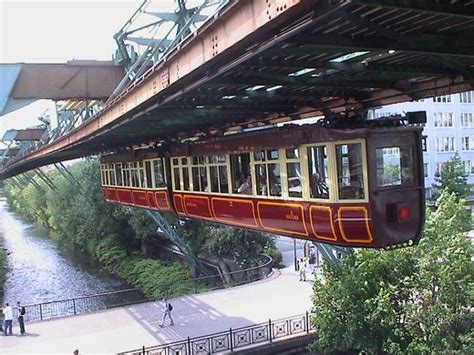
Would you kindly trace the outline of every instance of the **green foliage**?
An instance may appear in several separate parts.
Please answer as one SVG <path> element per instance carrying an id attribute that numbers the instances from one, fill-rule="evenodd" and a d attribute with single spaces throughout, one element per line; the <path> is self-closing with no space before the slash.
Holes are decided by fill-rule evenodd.
<path id="1" fill-rule="evenodd" d="M 457 151 L 454 156 L 448 161 L 442 164 L 441 170 L 438 176 L 434 178 L 436 182 L 433 186 L 434 188 L 434 199 L 438 198 L 442 191 L 446 190 L 449 192 L 453 192 L 459 198 L 466 198 L 469 192 L 469 187 L 467 184 L 467 175 L 464 169 L 464 165 Z"/>
<path id="2" fill-rule="evenodd" d="M 228 227 L 215 227 L 209 229 L 202 248 L 205 253 L 218 257 L 224 257 L 229 258 L 237 262 L 244 267 L 253 266 L 257 260 L 260 260 L 260 256 L 268 245 L 273 245 L 271 237 L 263 233 L 238 228 Z"/>
<path id="3" fill-rule="evenodd" d="M 474 334 L 472 329 L 472 284 L 474 269 L 471 259 L 473 255 L 472 243 L 465 237 L 463 221 L 465 214 L 463 201 L 445 191 L 438 201 L 439 206 L 436 212 L 428 212 L 426 228 L 419 246 L 392 251 L 360 250 L 346 257 L 338 264 L 325 264 L 325 282 L 315 282 L 313 300 L 315 314 L 311 321 L 318 331 L 318 335 L 311 348 L 326 353 L 354 350 L 370 353 L 417 354 L 473 353 L 474 349 L 471 341 Z"/>

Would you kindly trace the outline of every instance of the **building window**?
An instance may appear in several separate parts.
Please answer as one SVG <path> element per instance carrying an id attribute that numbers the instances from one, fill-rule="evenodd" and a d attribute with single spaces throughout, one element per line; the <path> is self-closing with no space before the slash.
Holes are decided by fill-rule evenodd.
<path id="1" fill-rule="evenodd" d="M 422 150 L 423 152 L 427 152 L 428 150 L 427 140 L 427 136 L 423 136 L 422 139 Z"/>
<path id="2" fill-rule="evenodd" d="M 429 174 L 429 167 L 428 163 L 424 163 L 424 177 L 428 177 L 429 176 L 428 172 Z"/>
<path id="3" fill-rule="evenodd" d="M 474 161 L 470 160 L 468 160 L 463 162 L 464 164 L 465 173 L 471 175 L 473 175 L 474 173 Z"/>
<path id="4" fill-rule="evenodd" d="M 461 123 L 462 127 L 474 127 L 474 114 L 472 113 L 461 113 Z"/>
<path id="5" fill-rule="evenodd" d="M 462 150 L 465 151 L 469 151 L 474 150 L 474 136 L 465 136 L 463 137 L 462 138 Z"/>
<path id="6" fill-rule="evenodd" d="M 437 137 L 436 140 L 436 152 L 454 152 L 455 148 L 454 143 L 454 137 Z"/>
<path id="7" fill-rule="evenodd" d="M 439 176 L 441 172 L 443 164 L 445 163 L 443 162 L 437 162 L 436 165 L 436 170 L 435 175 Z"/>
<path id="8" fill-rule="evenodd" d="M 450 103 L 451 101 L 451 95 L 443 95 L 441 96 L 433 97 L 433 102 L 442 103 Z"/>
<path id="9" fill-rule="evenodd" d="M 453 127 L 453 113 L 447 113 L 443 112 L 445 113 L 434 113 L 434 126 L 437 127 Z"/>
<path id="10" fill-rule="evenodd" d="M 460 103 L 473 103 L 474 101 L 474 91 L 469 91 L 458 94 L 460 95 Z"/>

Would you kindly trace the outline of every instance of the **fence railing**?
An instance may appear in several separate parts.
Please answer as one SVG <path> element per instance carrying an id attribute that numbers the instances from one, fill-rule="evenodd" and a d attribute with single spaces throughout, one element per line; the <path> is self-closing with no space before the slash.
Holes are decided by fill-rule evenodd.
<path id="1" fill-rule="evenodd" d="M 26 320 L 33 321 L 88 313 L 110 308 L 145 302 L 149 300 L 139 289 L 129 289 L 80 297 L 37 304 L 25 306 L 26 310 Z"/>
<path id="2" fill-rule="evenodd" d="M 195 355 L 229 352 L 242 348 L 269 343 L 293 336 L 308 334 L 314 330 L 311 324 L 310 319 L 311 314 L 307 312 L 304 314 L 267 322 L 245 327 L 236 328 L 225 331 L 198 337 L 190 338 L 183 340 L 166 344 L 149 347 L 142 346 L 142 348 L 124 352 L 118 353 L 120 355 Z"/>
<path id="3" fill-rule="evenodd" d="M 25 306 L 26 310 L 26 320 L 30 321 L 43 320 L 52 318 L 69 316 L 93 312 L 106 309 L 151 301 L 138 288 L 124 290 L 97 294 L 62 300 L 30 305 Z M 266 278 L 271 271 L 273 261 L 269 256 L 263 255 L 266 259 L 261 265 L 247 269 L 216 275 L 197 278 L 185 281 L 192 287 L 188 287 L 196 293 L 235 286 Z M 163 285 L 166 294 L 168 286 Z"/>

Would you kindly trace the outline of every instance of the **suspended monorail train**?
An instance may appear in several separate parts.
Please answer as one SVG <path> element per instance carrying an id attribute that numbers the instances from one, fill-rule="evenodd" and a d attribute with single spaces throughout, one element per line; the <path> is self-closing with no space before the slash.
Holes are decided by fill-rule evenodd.
<path id="1" fill-rule="evenodd" d="M 165 212 L 174 211 L 180 216 L 343 246 L 381 248 L 416 244 L 420 237 L 424 219 L 424 182 L 420 126 L 407 126 L 383 128 L 331 129 L 313 125 L 280 128 L 226 136 L 208 141 L 182 144 L 163 149 L 126 151 L 101 157 L 101 179 L 103 196 L 107 201 Z"/>

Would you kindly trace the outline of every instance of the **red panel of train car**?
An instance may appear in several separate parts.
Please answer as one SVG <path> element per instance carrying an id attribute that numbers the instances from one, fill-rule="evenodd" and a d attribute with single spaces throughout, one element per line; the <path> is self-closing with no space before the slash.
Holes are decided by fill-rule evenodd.
<path id="1" fill-rule="evenodd" d="M 260 222 L 266 230 L 283 233 L 289 233 L 302 236 L 308 236 L 308 233 L 306 229 L 304 218 L 303 206 L 299 204 L 269 202 L 258 201 L 257 206 L 258 214 Z"/>
<path id="2" fill-rule="evenodd" d="M 186 213 L 183 206 L 183 199 L 181 194 L 174 194 L 173 196 L 175 209 L 178 214 L 186 214 Z"/>
<path id="3" fill-rule="evenodd" d="M 117 196 L 119 201 L 123 203 L 129 204 L 133 204 L 132 195 L 130 190 L 121 189 L 117 189 Z"/>
<path id="4" fill-rule="evenodd" d="M 148 207 L 148 205 L 146 193 L 145 191 L 135 190 L 132 191 L 133 200 L 136 205 L 144 207 Z"/>
<path id="5" fill-rule="evenodd" d="M 346 242 L 355 243 L 353 242 L 369 244 L 373 242 L 372 234 L 370 232 L 368 211 L 366 207 L 360 206 L 341 206 L 338 210 L 338 215 L 339 227 L 343 238 Z"/>
<path id="6" fill-rule="evenodd" d="M 104 198 L 107 200 L 112 201 L 117 201 L 116 190 L 112 188 L 103 188 L 102 190 Z"/>
<path id="7" fill-rule="evenodd" d="M 337 241 L 337 237 L 334 230 L 333 221 L 333 215 L 332 210 L 330 206 L 310 206 L 310 216 L 311 226 L 313 233 L 318 239 L 332 241 Z"/>
<path id="8" fill-rule="evenodd" d="M 242 227 L 253 228 L 257 228 L 258 226 L 252 201 L 246 200 L 226 198 L 212 198 L 211 202 L 215 217 L 217 221 Z"/>
<path id="9" fill-rule="evenodd" d="M 156 203 L 159 209 L 162 210 L 169 210 L 170 208 L 169 202 L 168 199 L 168 195 L 167 191 L 159 191 L 155 193 L 155 195 Z"/>
<path id="10" fill-rule="evenodd" d="M 184 195 L 184 207 L 187 214 L 192 217 L 197 217 L 207 219 L 211 219 L 213 218 L 211 213 L 209 197 L 205 196 L 188 195 Z"/>
<path id="11" fill-rule="evenodd" d="M 150 208 L 157 209 L 157 205 L 154 196 L 154 192 L 148 191 L 147 194 L 148 201 L 148 205 Z"/>

